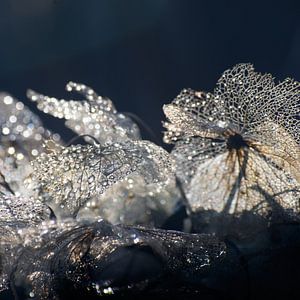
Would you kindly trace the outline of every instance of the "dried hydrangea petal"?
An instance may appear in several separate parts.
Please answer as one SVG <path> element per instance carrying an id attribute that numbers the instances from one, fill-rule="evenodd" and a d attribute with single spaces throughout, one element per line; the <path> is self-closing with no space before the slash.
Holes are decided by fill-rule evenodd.
<path id="1" fill-rule="evenodd" d="M 33 178 L 39 182 L 43 197 L 50 200 L 50 206 L 59 214 L 62 207 L 64 209 L 60 212 L 68 213 L 75 216 L 81 207 L 89 200 L 95 196 L 99 197 L 104 191 L 114 184 L 124 179 L 134 172 L 142 176 L 146 184 L 154 184 L 158 186 L 163 186 L 174 180 L 173 173 L 174 169 L 173 162 L 168 153 L 161 148 L 147 141 L 128 141 L 125 143 L 116 143 L 103 146 L 98 144 L 85 146 L 81 145 L 66 147 L 60 147 L 59 150 L 53 151 L 48 154 L 43 154 L 33 162 Z"/>
<path id="2" fill-rule="evenodd" d="M 299 97 L 300 84 L 289 78 L 276 85 L 271 75 L 256 73 L 251 64 L 240 64 L 224 72 L 217 84 L 214 94 L 207 94 L 186 89 L 170 104 L 163 108 L 169 121 L 164 125 L 168 130 L 165 135 L 166 142 L 175 144 L 172 154 L 177 164 L 177 175 L 182 183 L 193 213 L 208 210 L 226 214 L 240 215 L 247 210 L 266 218 L 278 221 L 282 220 L 279 216 L 286 218 L 298 218 L 300 210 L 299 203 L 300 180 L 299 165 L 299 114 L 300 110 Z"/>
<path id="3" fill-rule="evenodd" d="M 51 212 L 49 208 L 38 200 L 14 195 L 8 192 L 6 193 L 0 193 L 0 291 L 6 290 L 8 287 L 9 272 L 13 269 L 15 263 L 18 258 L 18 251 L 21 246 L 22 248 L 22 238 L 20 237 L 21 231 L 27 228 L 36 228 L 42 221 L 49 220 Z"/>
<path id="4" fill-rule="evenodd" d="M 8 94 L 4 93 L 0 93 L 0 127 L 1 131 L 0 136 L 0 160 L 11 161 L 11 163 L 25 159 L 30 160 L 38 156 L 43 150 L 42 146 L 43 141 L 51 138 L 59 142 L 59 134 L 53 134 L 48 130 L 44 128 L 40 119 L 25 106 L 22 102 L 18 101 Z"/>
<path id="5" fill-rule="evenodd" d="M 283 127 L 290 133 L 294 132 L 294 125 L 288 125 L 289 121 L 299 114 L 299 83 L 290 78 L 285 79 L 284 81 L 277 84 L 275 83 L 271 74 L 262 74 L 255 72 L 252 64 L 239 64 L 230 69 L 226 70 L 218 81 L 214 92 L 214 96 L 222 100 L 226 120 L 231 122 L 235 128 L 247 134 L 253 130 L 257 134 L 256 127 L 268 120 L 272 120 Z M 294 137 L 299 143 L 297 130 Z"/>
<path id="6" fill-rule="evenodd" d="M 200 136 L 210 138 L 216 137 L 223 132 L 225 124 L 224 123 L 221 127 L 218 122 L 222 120 L 222 101 L 215 98 L 212 94 L 201 92 L 197 92 L 190 89 L 183 89 L 181 92 L 171 104 L 164 105 L 163 109 L 169 121 L 164 123 L 164 126 L 169 130 L 165 132 L 164 139 L 166 143 L 170 143 L 175 142 L 186 136 Z"/>
<path id="7" fill-rule="evenodd" d="M 72 285 L 72 291 L 76 286 L 81 292 L 89 291 L 99 296 L 104 295 L 108 292 L 116 293 L 120 290 L 133 288 L 142 289 L 145 285 L 140 285 L 140 280 L 127 278 L 129 282 L 124 286 L 117 279 L 111 278 L 107 269 L 118 268 L 123 250 L 150 248 L 152 256 L 163 265 L 158 274 L 147 274 L 141 280 L 146 283 L 159 278 L 165 273 L 178 275 L 187 272 L 191 274 L 203 274 L 214 263 L 223 259 L 226 252 L 226 245 L 213 236 L 207 235 L 193 235 L 179 232 L 154 229 L 134 228 L 129 228 L 125 226 L 113 226 L 103 220 L 92 224 L 61 223 L 43 227 L 39 229 L 29 230 L 27 234 L 32 242 L 37 235 L 38 241 L 34 244 L 28 244 L 21 253 L 15 268 L 10 275 L 12 285 L 16 287 L 21 285 L 24 292 L 38 299 L 46 299 L 58 297 L 63 292 L 59 287 L 59 283 L 66 282 Z M 131 271 L 124 268 L 123 273 Z"/>
<path id="8" fill-rule="evenodd" d="M 129 118 L 122 114 L 117 112 L 111 100 L 97 95 L 92 89 L 82 84 L 70 82 L 66 87 L 67 91 L 76 91 L 83 95 L 87 99 L 82 101 L 58 99 L 42 95 L 30 90 L 27 93 L 28 97 L 33 101 L 37 102 L 37 107 L 44 112 L 58 118 L 66 119 L 66 126 L 73 130 L 75 132 L 80 135 L 90 135 L 97 139 L 100 143 L 111 142 L 118 142 L 129 138 L 132 139 L 139 139 L 140 137 L 139 130 L 136 124 L 132 122 Z"/>
<path id="9" fill-rule="evenodd" d="M 18 101 L 8 94 L 2 92 L 0 95 L 0 172 L 13 191 L 19 195 L 26 193 L 23 182 L 30 172 L 32 171 L 29 162 L 44 151 L 43 142 L 48 139 L 52 139 L 59 143 L 60 139 L 60 135 L 52 133 L 43 127 L 41 120 L 25 106 L 22 102 Z"/>
<path id="10" fill-rule="evenodd" d="M 243 158 L 238 158 L 235 154 L 231 155 L 226 153 L 217 156 L 208 160 L 198 167 L 196 174 L 191 181 L 187 194 L 191 207 L 196 211 L 204 208 L 208 210 L 213 210 L 217 212 L 232 213 L 247 211 L 266 216 L 272 216 L 272 219 L 279 220 L 285 215 L 285 209 L 292 208 L 294 209 L 288 213 L 297 215 L 300 209 L 299 203 L 300 195 L 299 182 L 286 172 L 275 165 L 264 156 L 250 149 L 249 151 Z"/>
<path id="11" fill-rule="evenodd" d="M 117 112 L 112 101 L 109 98 L 100 96 L 91 88 L 83 84 L 76 83 L 69 81 L 66 86 L 66 90 L 69 92 L 75 91 L 79 93 L 84 96 L 87 100 L 91 101 L 95 101 L 100 109 L 104 111 L 115 113 Z"/>
<path id="12" fill-rule="evenodd" d="M 99 197 L 95 197 L 87 203 L 79 213 L 78 218 L 97 218 L 100 216 L 114 224 L 146 225 L 149 227 L 158 227 L 162 226 L 168 217 L 173 213 L 181 198 L 180 192 L 176 187 L 175 180 L 170 181 L 165 187 L 158 186 L 157 184 L 147 184 L 140 173 L 129 176 L 123 180 L 115 184 L 111 187 Z"/>
<path id="13" fill-rule="evenodd" d="M 21 196 L 17 197 L 13 195 L 0 195 L 0 224 L 11 224 L 11 226 L 18 226 L 18 224 L 24 224 L 32 226 L 45 220 L 49 219 L 50 213 L 49 208 L 39 201 L 35 199 L 26 198 Z"/>

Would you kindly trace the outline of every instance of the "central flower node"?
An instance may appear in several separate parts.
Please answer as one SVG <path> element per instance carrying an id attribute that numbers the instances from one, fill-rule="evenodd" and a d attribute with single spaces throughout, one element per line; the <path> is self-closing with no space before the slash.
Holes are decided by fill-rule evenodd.
<path id="1" fill-rule="evenodd" d="M 229 136 L 229 138 L 227 140 L 227 148 L 230 150 L 235 149 L 237 150 L 248 146 L 247 142 L 245 141 L 241 135 L 236 133 L 236 134 Z"/>

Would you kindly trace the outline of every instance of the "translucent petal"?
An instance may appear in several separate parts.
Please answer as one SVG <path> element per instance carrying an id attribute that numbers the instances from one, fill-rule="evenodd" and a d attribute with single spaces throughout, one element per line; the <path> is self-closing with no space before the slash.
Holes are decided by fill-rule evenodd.
<path id="1" fill-rule="evenodd" d="M 60 140 L 60 135 L 52 133 L 43 127 L 41 120 L 21 102 L 15 99 L 11 95 L 4 93 L 0 93 L 0 172 L 13 191 L 18 194 L 23 196 L 27 193 L 24 187 L 24 181 L 31 171 L 32 171 L 29 162 L 44 151 L 43 144 L 44 140 L 52 139 L 58 143 Z"/>
<path id="2" fill-rule="evenodd" d="M 132 122 L 129 118 L 122 114 L 117 112 L 111 100 L 97 95 L 92 89 L 82 84 L 70 82 L 66 87 L 67 91 L 76 91 L 83 95 L 87 99 L 82 101 L 58 99 L 52 97 L 48 97 L 31 90 L 28 90 L 27 95 L 31 100 L 37 103 L 37 107 L 44 112 L 58 118 L 64 119 L 66 120 L 65 125 L 80 135 L 90 135 L 97 139 L 100 143 L 113 142 L 119 142 L 129 138 L 132 139 L 139 139 L 140 137 L 139 130 L 136 124 Z"/>
<path id="3" fill-rule="evenodd" d="M 175 180 L 170 181 L 163 187 L 156 184 L 147 184 L 142 175 L 138 173 L 136 174 L 130 175 L 125 179 L 113 185 L 99 197 L 95 197 L 86 204 L 83 209 L 81 209 L 78 215 L 79 218 L 97 218 L 100 216 L 114 224 L 145 225 L 149 227 L 160 227 L 175 210 L 176 205 L 180 202 L 181 197 L 180 192 L 176 187 Z"/>
<path id="4" fill-rule="evenodd" d="M 94 197 L 99 197 L 111 186 L 126 178 L 131 174 L 135 173 L 142 177 L 146 184 L 153 184 L 160 188 L 174 181 L 174 164 L 168 153 L 161 148 L 147 141 L 128 141 L 125 143 L 116 143 L 103 146 L 97 144 L 84 146 L 80 145 L 65 147 L 60 147 L 59 150 L 53 151 L 48 154 L 43 154 L 33 162 L 33 179 L 39 182 L 42 195 L 45 200 L 50 202 L 50 205 L 59 216 L 63 212 L 75 216 L 83 205 Z"/>
<path id="5" fill-rule="evenodd" d="M 44 128 L 40 119 L 25 106 L 22 102 L 18 101 L 8 94 L 4 93 L 0 93 L 0 142 L 0 160 L 12 163 L 19 162 L 25 159 L 30 160 L 38 156 L 43 150 L 42 144 L 44 140 L 51 138 L 58 142 L 60 138 L 57 134 L 53 135 L 50 131 Z"/>
<path id="6" fill-rule="evenodd" d="M 267 217 L 272 213 L 272 217 L 277 221 L 283 217 L 287 211 L 289 214 L 299 212 L 300 185 L 297 181 L 277 165 L 276 165 L 261 153 L 250 150 L 248 153 L 231 154 L 226 153 L 219 155 L 204 162 L 198 169 L 189 186 L 187 196 L 190 202 L 193 211 L 204 210 L 213 210 L 238 215 L 245 211 L 251 211 Z"/>

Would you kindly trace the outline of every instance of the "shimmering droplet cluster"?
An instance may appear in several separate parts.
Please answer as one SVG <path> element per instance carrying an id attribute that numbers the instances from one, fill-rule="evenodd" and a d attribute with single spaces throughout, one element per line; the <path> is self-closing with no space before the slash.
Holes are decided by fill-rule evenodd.
<path id="1" fill-rule="evenodd" d="M 10 194 L 0 194 L 0 224 L 11 224 L 15 226 L 19 224 L 31 225 L 39 223 L 45 220 L 49 219 L 50 213 L 49 208 L 39 201 L 37 199 L 27 198 Z"/>
<path id="2" fill-rule="evenodd" d="M 10 193 L 10 191 L 4 191 L 0 192 L 0 268 L 0 291 L 4 290 L 8 288 L 9 274 L 13 268 L 18 258 L 18 250 L 23 244 L 23 240 L 20 236 L 23 230 L 30 228 L 37 228 L 39 224 L 45 220 L 49 220 L 51 212 L 46 205 L 36 199 L 20 196 L 16 196 Z"/>
<path id="3" fill-rule="evenodd" d="M 78 211 L 86 202 L 94 197 L 100 198 L 104 191 L 114 184 L 121 181 L 134 172 L 138 173 L 144 180 L 146 184 L 157 184 L 160 188 L 167 184 L 172 178 L 170 175 L 174 169 L 174 165 L 167 152 L 151 143 L 146 141 L 128 141 L 125 143 L 116 143 L 103 146 L 98 144 L 85 146 L 81 145 L 66 147 L 62 147 L 57 151 L 53 151 L 48 154 L 44 153 L 33 162 L 33 178 L 39 182 L 42 193 L 45 197 L 49 197 L 49 201 L 58 206 L 61 211 L 68 212 L 72 215 L 77 215 Z M 54 210 L 56 205 L 51 205 Z"/>
<path id="4" fill-rule="evenodd" d="M 44 151 L 43 145 L 43 141 L 50 139 L 60 143 L 60 138 L 59 134 L 55 134 L 44 128 L 40 119 L 25 106 L 22 102 L 18 101 L 8 94 L 2 92 L 0 95 L 0 173 L 2 177 L 9 185 L 16 195 L 20 195 L 25 192 L 24 187 L 24 180 L 30 173 L 32 171 L 29 163 Z"/>
<path id="5" fill-rule="evenodd" d="M 79 101 L 59 99 L 42 95 L 30 90 L 27 91 L 28 98 L 37 103 L 37 107 L 42 111 L 55 117 L 67 120 L 65 124 L 76 133 L 80 135 L 90 135 L 97 139 L 100 143 L 111 142 L 118 142 L 129 138 L 132 139 L 136 139 L 140 138 L 138 126 L 123 114 L 117 112 L 111 100 L 107 98 L 98 95 L 90 88 L 82 84 L 78 84 L 73 82 L 69 82 L 66 87 L 67 91 L 75 91 L 83 95 L 87 99 Z"/>
<path id="6" fill-rule="evenodd" d="M 51 132 L 43 127 L 39 118 L 34 114 L 21 102 L 16 100 L 8 94 L 2 93 L 0 95 L 0 132 L 1 130 L 0 139 L 0 160 L 11 164 L 17 161 L 21 161 L 25 159 L 32 159 L 38 156 L 42 152 L 42 144 L 43 140 L 51 138 L 59 142 L 60 138 L 58 134 L 51 134 Z"/>
<path id="7" fill-rule="evenodd" d="M 264 74 L 256 73 L 251 64 L 239 64 L 223 73 L 213 93 L 196 92 L 190 89 L 183 90 L 172 103 L 164 106 L 164 111 L 168 120 L 165 124 L 167 131 L 164 138 L 166 143 L 176 143 L 172 152 L 177 164 L 177 175 L 182 183 L 192 211 L 208 210 L 238 215 L 245 211 L 249 211 L 279 221 L 283 215 L 296 216 L 300 213 L 299 200 L 300 196 L 299 149 L 300 138 L 299 131 L 299 97 L 300 83 L 288 78 L 276 85 L 270 74 Z"/>

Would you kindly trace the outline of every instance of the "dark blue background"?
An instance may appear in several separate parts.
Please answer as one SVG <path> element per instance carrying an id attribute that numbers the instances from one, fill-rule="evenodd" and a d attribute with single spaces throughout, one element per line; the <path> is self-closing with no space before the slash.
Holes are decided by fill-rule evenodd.
<path id="1" fill-rule="evenodd" d="M 290 76 L 300 80 L 300 0 L 270 1 L 253 1 L 132 0 L 0 0 L 0 90 L 5 90 L 13 94 L 26 103 L 25 91 L 29 87 L 48 95 L 67 97 L 64 86 L 67 81 L 71 80 L 84 83 L 91 86 L 101 94 L 110 97 L 120 111 L 132 111 L 148 123 L 159 136 L 161 132 L 162 105 L 171 101 L 182 88 L 187 87 L 205 90 L 213 89 L 215 82 L 223 70 L 239 62 L 252 62 L 259 71 L 272 73 L 280 79 Z M 48 117 L 44 119 L 47 125 L 58 131 L 62 123 Z M 65 131 L 66 139 L 70 137 L 70 132 Z"/>

